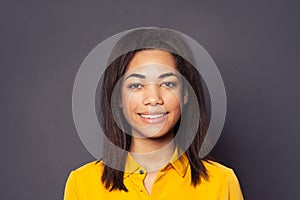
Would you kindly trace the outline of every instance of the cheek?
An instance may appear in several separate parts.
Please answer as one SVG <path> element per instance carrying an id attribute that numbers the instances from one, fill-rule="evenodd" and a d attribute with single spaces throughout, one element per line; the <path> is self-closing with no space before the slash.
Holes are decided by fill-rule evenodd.
<path id="1" fill-rule="evenodd" d="M 180 90 L 176 90 L 174 91 L 170 91 L 165 93 L 164 98 L 165 105 L 169 107 L 170 108 L 176 109 L 182 107 L 183 104 L 181 103 L 183 102 L 182 99 L 182 95 Z"/>
<path id="2" fill-rule="evenodd" d="M 139 105 L 139 101 L 141 98 L 140 96 L 134 93 L 122 93 L 122 103 L 123 111 L 126 111 L 126 113 L 129 113 L 135 110 L 136 110 L 137 106 Z"/>

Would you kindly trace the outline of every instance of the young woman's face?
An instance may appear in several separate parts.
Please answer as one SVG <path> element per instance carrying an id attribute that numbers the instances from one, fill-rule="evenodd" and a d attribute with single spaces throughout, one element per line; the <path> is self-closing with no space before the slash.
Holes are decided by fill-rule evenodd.
<path id="1" fill-rule="evenodd" d="M 135 55 L 129 64 L 124 77 L 121 88 L 121 108 L 122 106 L 124 116 L 131 127 L 131 131 L 132 136 L 137 137 L 157 138 L 165 135 L 168 133 L 173 133 L 172 130 L 180 117 L 182 105 L 187 101 L 187 92 L 184 92 L 180 75 L 177 71 L 175 61 L 172 55 L 168 52 L 160 50 L 144 50 L 136 53 Z"/>

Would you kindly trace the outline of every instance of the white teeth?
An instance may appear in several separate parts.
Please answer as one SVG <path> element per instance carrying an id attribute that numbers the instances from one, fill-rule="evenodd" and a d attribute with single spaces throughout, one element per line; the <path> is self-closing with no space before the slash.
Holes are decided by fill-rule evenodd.
<path id="1" fill-rule="evenodd" d="M 164 114 L 148 115 L 145 115 L 141 114 L 140 116 L 144 118 L 153 119 L 159 118 L 164 116 Z"/>

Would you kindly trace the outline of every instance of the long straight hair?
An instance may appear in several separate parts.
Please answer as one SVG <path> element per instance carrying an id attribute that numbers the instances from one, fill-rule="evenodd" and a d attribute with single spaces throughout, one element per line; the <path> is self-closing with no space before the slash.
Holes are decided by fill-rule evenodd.
<path id="1" fill-rule="evenodd" d="M 208 120 L 201 78 L 199 73 L 191 63 L 178 54 L 184 52 L 185 55 L 191 55 L 188 48 L 179 36 L 167 30 L 163 30 L 163 34 L 159 32 L 158 36 L 156 30 L 139 30 L 127 35 L 118 42 L 113 51 L 112 56 L 118 51 L 125 46 L 143 41 L 144 48 L 137 49 L 127 52 L 116 58 L 108 65 L 101 79 L 102 83 L 102 87 L 100 93 L 100 104 L 98 118 L 100 124 L 107 138 L 115 145 L 125 151 L 116 151 L 116 149 L 106 143 L 103 144 L 103 155 L 102 159 L 103 163 L 110 163 L 110 166 L 105 164 L 101 180 L 107 190 L 121 190 L 128 191 L 123 181 L 124 171 L 116 169 L 124 169 L 127 156 L 131 143 L 131 137 L 128 133 L 131 129 L 121 111 L 113 114 L 112 107 L 120 101 L 111 98 L 113 91 L 120 88 L 115 86 L 125 73 L 130 62 L 138 51 L 142 51 L 152 49 L 158 49 L 167 51 L 171 53 L 176 64 L 176 68 L 191 86 L 189 92 L 189 87 L 187 87 L 189 95 L 192 91 L 196 97 L 196 102 L 189 101 L 183 107 L 181 115 L 185 120 L 179 120 L 174 128 L 175 135 L 179 126 L 188 133 L 179 135 L 175 141 L 176 144 L 179 149 L 186 149 L 185 153 L 189 161 L 191 172 L 191 184 L 195 186 L 201 183 L 201 178 L 208 179 L 208 173 L 202 161 L 208 161 L 207 157 L 200 159 L 199 152 L 208 128 Z M 194 138 L 189 133 L 189 126 L 192 122 L 198 124 Z M 121 129 L 115 121 L 117 117 L 123 126 Z M 194 103 L 198 103 L 198 109 L 195 109 Z M 152 45 L 145 45 L 148 42 L 152 43 Z M 153 41 L 160 46 L 153 45 Z M 175 44 L 175 48 L 169 44 Z M 167 40 L 165 40 L 164 36 L 167 36 Z M 179 48 L 181 52 L 175 50 Z M 198 115 L 200 119 L 196 117 Z"/>

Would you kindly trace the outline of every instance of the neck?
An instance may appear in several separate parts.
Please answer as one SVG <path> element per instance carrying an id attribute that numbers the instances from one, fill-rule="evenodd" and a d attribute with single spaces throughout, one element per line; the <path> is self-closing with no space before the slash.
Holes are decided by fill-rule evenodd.
<path id="1" fill-rule="evenodd" d="M 173 140 L 173 133 L 171 134 L 167 134 L 164 136 L 157 138 L 142 138 L 132 137 L 131 145 L 130 150 L 131 154 L 136 161 L 149 172 L 156 171 L 165 166 L 170 160 L 174 152 L 175 148 L 175 144 Z"/>

